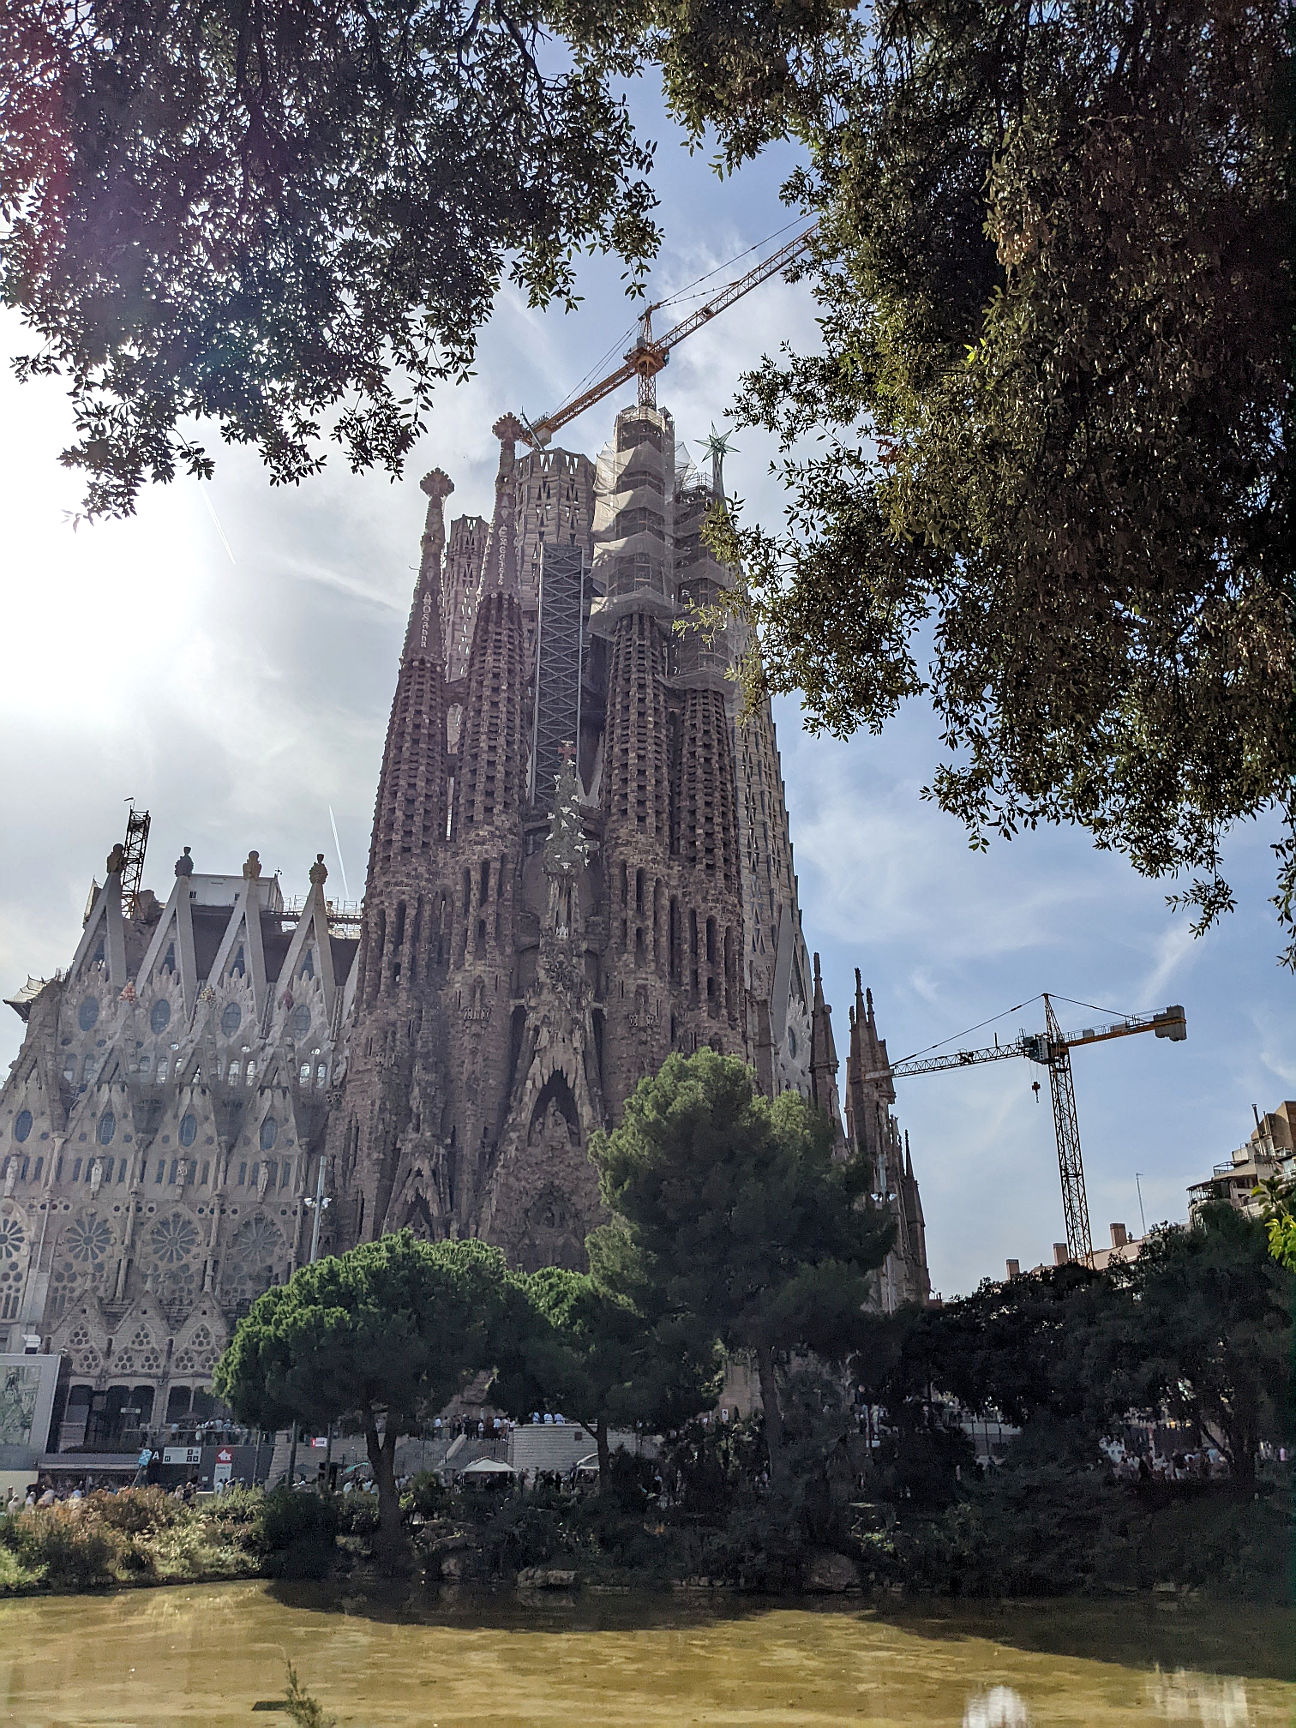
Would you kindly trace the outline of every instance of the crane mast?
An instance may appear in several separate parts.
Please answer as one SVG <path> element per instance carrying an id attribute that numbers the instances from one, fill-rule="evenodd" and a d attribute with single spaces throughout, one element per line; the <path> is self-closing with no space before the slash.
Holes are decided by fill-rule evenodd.
<path id="1" fill-rule="evenodd" d="M 1048 1066 L 1068 1255 L 1089 1265 L 1092 1259 L 1092 1238 L 1069 1048 L 1055 1017 L 1051 1002 L 1046 994 L 1044 998 L 1047 1032 L 1050 1050 Z"/>
<path id="2" fill-rule="evenodd" d="M 661 335 L 653 336 L 652 314 L 663 308 L 664 302 L 653 303 L 644 309 L 635 343 L 624 356 L 622 364 L 564 406 L 534 422 L 525 424 L 523 439 L 537 449 L 546 446 L 557 431 L 633 378 L 637 378 L 640 405 L 656 406 L 656 376 L 666 366 L 672 349 L 743 296 L 793 262 L 810 244 L 817 232 L 817 223 L 789 241 L 755 267 L 722 288 L 712 299 Z"/>
<path id="3" fill-rule="evenodd" d="M 1150 1031 L 1157 1037 L 1181 1042 L 1187 1037 L 1185 1009 L 1175 1004 L 1155 1013 L 1133 1016 L 1105 1025 L 1063 1034 L 1048 994 L 1044 994 L 1046 1029 L 1043 1033 L 1021 1034 L 1009 1043 L 933 1056 L 909 1058 L 866 1076 L 870 1080 L 893 1079 L 988 1063 L 1012 1057 L 1024 1057 L 1048 1069 L 1061 1184 L 1068 1254 L 1076 1261 L 1091 1262 L 1093 1249 L 1070 1056 L 1071 1049 Z"/>

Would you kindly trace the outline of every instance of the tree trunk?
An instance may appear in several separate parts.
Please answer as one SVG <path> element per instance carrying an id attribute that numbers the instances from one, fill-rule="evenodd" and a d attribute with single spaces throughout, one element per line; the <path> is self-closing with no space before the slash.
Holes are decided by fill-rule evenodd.
<path id="1" fill-rule="evenodd" d="M 597 1449 L 599 1494 L 603 1496 L 608 1491 L 610 1471 L 610 1449 L 606 1416 L 600 1414 L 595 1425 L 595 1433 Z"/>
<path id="2" fill-rule="evenodd" d="M 379 1503 L 379 1527 L 374 1546 L 375 1556 L 384 1571 L 398 1571 L 407 1568 L 409 1560 L 409 1546 L 404 1532 L 394 1470 L 396 1432 L 388 1428 L 380 1438 L 373 1413 L 366 1411 L 364 1420 L 367 1452 L 377 1490 Z"/>
<path id="3" fill-rule="evenodd" d="M 767 1452 L 771 1489 L 776 1493 L 782 1493 L 787 1485 L 787 1470 L 784 1429 L 773 1351 L 768 1346 L 758 1346 L 755 1352 L 763 1411 L 764 1435 Z"/>

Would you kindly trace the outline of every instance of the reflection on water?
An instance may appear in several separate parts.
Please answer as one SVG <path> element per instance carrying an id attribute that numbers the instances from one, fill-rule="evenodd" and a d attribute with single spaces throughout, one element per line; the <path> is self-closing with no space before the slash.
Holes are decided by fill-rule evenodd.
<path id="1" fill-rule="evenodd" d="M 1149 1605 L 983 1605 L 975 1612 L 907 1608 L 901 1618 L 855 1602 L 812 1605 L 683 1596 L 583 1595 L 570 1604 L 522 1603 L 510 1593 L 491 1598 L 348 1595 L 315 1587 L 244 1584 L 0 1602 L 0 1722 L 7 1728 L 216 1728 L 284 1717 L 250 1715 L 254 1702 L 282 1696 L 285 1657 L 343 1728 L 843 1728 L 1144 1728 L 1289 1728 L 1296 1705 L 1296 1686 L 1285 1666 L 1291 1622 L 1276 1614 L 1209 1611 L 1159 1614 Z"/>
<path id="2" fill-rule="evenodd" d="M 962 1728 L 1031 1728 L 1031 1717 L 1022 1698 L 1011 1687 L 995 1686 L 985 1693 L 969 1699 L 964 1712 Z"/>
<path id="3" fill-rule="evenodd" d="M 1200 1675 L 1180 1668 L 1172 1674 L 1158 1674 L 1151 1685 L 1149 1695 L 1152 1706 L 1167 1723 L 1204 1728 L 1248 1728 L 1254 1719 L 1249 1710 L 1245 1683 L 1239 1678 Z"/>

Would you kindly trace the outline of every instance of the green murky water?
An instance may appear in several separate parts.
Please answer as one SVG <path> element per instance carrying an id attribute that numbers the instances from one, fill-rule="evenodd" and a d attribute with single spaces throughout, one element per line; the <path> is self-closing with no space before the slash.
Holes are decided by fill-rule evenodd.
<path id="1" fill-rule="evenodd" d="M 967 1612 L 905 1610 L 884 1615 L 853 1603 L 813 1606 L 646 1596 L 592 1596 L 524 1605 L 512 1596 L 418 1605 L 370 1597 L 346 1598 L 313 1587 L 246 1584 L 0 1603 L 0 1720 L 9 1728 L 160 1728 L 286 1722 L 284 1715 L 252 1714 L 252 1703 L 282 1694 L 284 1656 L 294 1659 L 304 1681 L 346 1728 L 681 1728 L 688 1726 L 871 1724 L 871 1728 L 1093 1728 L 1131 1724 L 1172 1724 L 1179 1728 L 1289 1728 L 1296 1720 L 1292 1620 L 1276 1613 L 1131 1604 L 1006 1606 Z"/>

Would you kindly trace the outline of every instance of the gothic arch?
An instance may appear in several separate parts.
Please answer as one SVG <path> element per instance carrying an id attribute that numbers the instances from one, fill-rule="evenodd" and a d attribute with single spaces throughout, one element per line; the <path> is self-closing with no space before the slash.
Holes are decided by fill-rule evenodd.
<path id="1" fill-rule="evenodd" d="M 528 1143 L 534 1143 L 544 1132 L 553 1119 L 549 1108 L 553 1105 L 565 1124 L 571 1142 L 579 1146 L 582 1140 L 579 1115 L 573 1092 L 565 1074 L 560 1070 L 554 1070 L 538 1092 L 531 1114 L 527 1135 Z"/>

